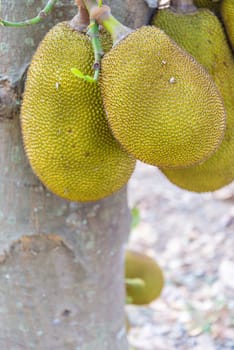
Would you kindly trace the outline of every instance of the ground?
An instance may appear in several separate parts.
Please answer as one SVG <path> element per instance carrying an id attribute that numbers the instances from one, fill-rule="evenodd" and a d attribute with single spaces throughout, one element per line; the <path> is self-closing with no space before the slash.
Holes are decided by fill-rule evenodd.
<path id="1" fill-rule="evenodd" d="M 132 327 L 129 333 L 130 344 L 137 350 L 234 350 L 234 184 L 213 193 L 197 194 L 180 189 L 169 182 L 159 170 L 153 167 L 138 163 L 136 170 L 129 184 L 129 204 L 131 208 L 138 208 L 140 216 L 140 222 L 132 231 L 129 242 L 129 247 L 145 253 L 155 258 L 162 268 L 164 272 L 166 283 L 161 297 L 148 306 L 139 307 L 133 306 L 127 306 L 127 313 Z"/>

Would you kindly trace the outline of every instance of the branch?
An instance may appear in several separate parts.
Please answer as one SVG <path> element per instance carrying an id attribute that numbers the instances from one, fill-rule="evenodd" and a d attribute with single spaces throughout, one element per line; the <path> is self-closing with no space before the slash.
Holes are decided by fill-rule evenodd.
<path id="1" fill-rule="evenodd" d="M 57 1 L 58 0 L 49 0 L 45 7 L 41 10 L 37 16 L 31 19 L 20 22 L 14 22 L 6 21 L 0 18 L 0 25 L 8 27 L 25 27 L 31 25 L 36 24 L 40 22 L 52 11 L 53 7 Z"/>

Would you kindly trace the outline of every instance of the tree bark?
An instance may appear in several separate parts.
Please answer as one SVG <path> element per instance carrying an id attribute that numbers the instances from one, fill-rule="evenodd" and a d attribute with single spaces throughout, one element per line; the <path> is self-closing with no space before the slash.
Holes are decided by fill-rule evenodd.
<path id="1" fill-rule="evenodd" d="M 38 25 L 22 28 L 0 28 L 0 252 L 0 349 L 5 350 L 21 350 L 26 349 L 55 350 L 127 350 L 127 344 L 124 323 L 124 305 L 125 299 L 124 280 L 124 250 L 129 230 L 130 214 L 127 206 L 126 187 L 112 196 L 101 201 L 84 204 L 65 201 L 55 196 L 47 190 L 32 172 L 23 149 L 20 128 L 19 114 L 26 69 L 38 44 L 50 27 L 59 21 L 72 18 L 76 11 L 73 0 L 59 1 L 50 17 Z M 150 12 L 143 0 L 114 0 L 107 2 L 113 6 L 113 13 L 126 24 L 135 27 L 146 23 Z M 1 18 L 15 21 L 33 17 L 45 6 L 47 0 L 1 0 Z"/>

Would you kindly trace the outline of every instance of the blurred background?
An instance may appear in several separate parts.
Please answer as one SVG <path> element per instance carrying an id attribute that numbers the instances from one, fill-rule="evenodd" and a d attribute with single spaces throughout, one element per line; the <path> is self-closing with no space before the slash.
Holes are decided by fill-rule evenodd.
<path id="1" fill-rule="evenodd" d="M 163 270 L 165 278 L 165 286 L 160 298 L 147 306 L 140 306 L 128 305 L 126 308 L 131 327 L 129 334 L 129 342 L 137 350 L 230 350 L 234 350 L 234 183 L 216 192 L 199 194 L 186 191 L 171 184 L 161 172 L 155 168 L 139 162 L 128 187 L 129 195 L 129 204 L 132 210 L 133 221 L 131 234 L 129 240 L 129 248 L 142 252 L 156 259 Z"/>

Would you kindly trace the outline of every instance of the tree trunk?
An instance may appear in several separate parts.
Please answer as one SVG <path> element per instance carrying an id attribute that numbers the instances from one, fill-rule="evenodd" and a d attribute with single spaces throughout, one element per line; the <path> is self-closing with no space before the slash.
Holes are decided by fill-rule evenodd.
<path id="1" fill-rule="evenodd" d="M 126 197 L 126 188 L 106 199 L 93 203 L 83 204 L 65 201 L 50 193 L 35 176 L 31 171 L 22 146 L 19 118 L 19 111 L 25 73 L 31 58 L 39 42 L 51 26 L 59 21 L 72 18 L 76 11 L 73 0 L 59 1 L 51 16 L 40 24 L 24 28 L 0 28 L 0 243 L 0 350 L 27 350 L 31 349 L 46 350 L 127 350 L 127 344 L 124 323 L 124 309 L 125 295 L 123 279 L 124 247 L 128 237 L 130 217 Z M 143 0 L 114 0 L 107 3 L 113 3 L 115 15 L 126 24 L 136 27 L 147 22 L 149 11 Z M 15 21 L 33 17 L 46 4 L 47 0 L 1 0 L 1 18 Z"/>

